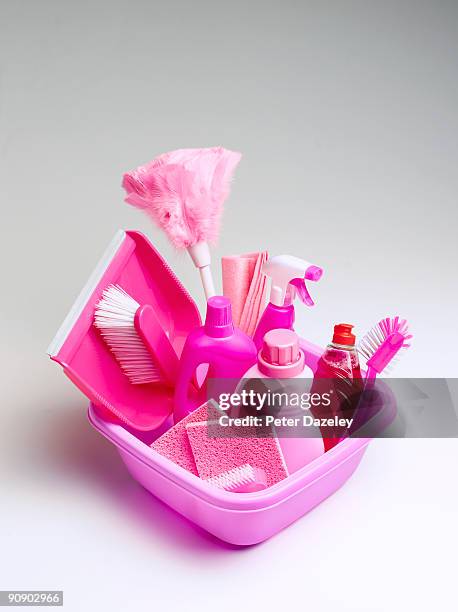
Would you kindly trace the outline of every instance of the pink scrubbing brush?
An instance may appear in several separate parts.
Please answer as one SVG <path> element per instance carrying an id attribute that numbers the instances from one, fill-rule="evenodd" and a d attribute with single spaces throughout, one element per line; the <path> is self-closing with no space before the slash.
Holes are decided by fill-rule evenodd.
<path id="1" fill-rule="evenodd" d="M 264 471 L 248 464 L 245 464 L 222 473 L 217 476 L 207 479 L 207 482 L 218 488 L 231 492 L 244 493 L 260 491 L 267 487 L 267 478 Z"/>
<path id="2" fill-rule="evenodd" d="M 140 306 L 133 297 L 118 285 L 109 285 L 103 292 L 102 297 L 96 305 L 94 317 L 94 324 L 99 330 L 104 340 L 132 384 L 145 384 L 161 382 L 171 385 L 176 381 L 179 364 L 179 360 L 167 334 L 161 325 L 151 304 Z"/>
<path id="3" fill-rule="evenodd" d="M 409 340 L 413 337 L 409 332 L 407 321 L 396 316 L 397 317 L 383 319 L 368 332 L 361 340 L 358 347 L 358 351 L 367 362 L 366 365 L 367 369 L 366 380 L 373 380 L 392 363 L 394 358 L 398 355 L 401 350 L 410 346 Z"/>
<path id="4" fill-rule="evenodd" d="M 392 318 L 388 317 L 378 322 L 361 340 L 358 346 L 358 351 L 366 363 L 365 391 L 373 390 L 377 375 L 392 369 L 394 362 L 401 352 L 410 346 L 410 340 L 412 336 L 409 332 L 407 321 L 396 316 Z M 373 414 L 370 402 L 361 401 L 357 408 L 350 432 L 356 432 L 366 425 Z"/>
<path id="5" fill-rule="evenodd" d="M 124 175 L 122 185 L 126 192 L 126 202 L 145 211 L 161 229 L 163 229 L 174 246 L 180 249 L 187 248 L 195 265 L 199 268 L 202 282 L 207 300 L 216 294 L 210 268 L 211 260 L 208 244 L 214 242 L 218 236 L 223 204 L 229 193 L 229 183 L 242 154 L 219 147 L 198 149 L 182 149 L 163 154 L 144 166 Z"/>

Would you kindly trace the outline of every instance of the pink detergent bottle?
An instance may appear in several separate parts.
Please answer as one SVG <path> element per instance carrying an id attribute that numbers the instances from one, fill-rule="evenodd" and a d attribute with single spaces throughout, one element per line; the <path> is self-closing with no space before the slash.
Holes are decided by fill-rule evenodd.
<path id="1" fill-rule="evenodd" d="M 270 258 L 262 267 L 263 273 L 271 279 L 271 286 L 270 301 L 260 319 L 254 335 L 254 340 L 257 350 L 261 349 L 264 336 L 269 330 L 281 328 L 293 330 L 294 325 L 294 299 L 297 295 L 303 303 L 312 307 L 314 303 L 307 289 L 305 281 L 308 280 L 318 282 L 324 272 L 321 268 L 306 261 L 290 255 L 280 255 Z"/>
<path id="2" fill-rule="evenodd" d="M 313 371 L 309 367 L 305 365 L 304 355 L 299 346 L 299 339 L 296 333 L 289 329 L 280 329 L 271 330 L 266 333 L 263 339 L 262 347 L 257 356 L 257 363 L 250 368 L 244 375 L 243 378 L 276 378 L 280 379 L 303 378 L 313 378 Z"/>
<path id="3" fill-rule="evenodd" d="M 297 391 L 299 395 L 310 390 L 313 378 L 313 370 L 305 364 L 304 354 L 299 345 L 299 337 L 294 331 L 287 329 L 275 329 L 267 332 L 263 339 L 262 349 L 258 353 L 257 362 L 243 376 L 243 385 L 251 380 L 267 378 L 275 379 L 276 390 L 281 392 L 282 380 L 307 379 L 297 383 Z M 323 441 L 319 429 L 315 427 L 308 432 L 309 436 L 305 435 L 304 427 L 287 426 L 274 428 L 289 474 L 292 474 L 324 453 Z M 297 416 L 301 413 L 301 409 L 296 409 L 294 414 L 288 414 L 283 408 L 281 416 Z M 288 384 L 288 390 L 292 392 L 292 386 Z"/>
<path id="4" fill-rule="evenodd" d="M 358 355 L 355 345 L 356 336 L 352 333 L 353 325 L 342 323 L 334 326 L 334 332 L 332 340 L 319 360 L 315 374 L 312 393 L 322 393 L 331 391 L 332 399 L 330 406 L 327 410 L 327 414 L 321 413 L 319 409 L 314 410 L 315 417 L 342 417 L 351 418 L 358 404 L 363 388 L 363 384 Z M 335 446 L 346 433 L 346 430 L 335 427 L 321 427 L 324 441 L 325 449 L 329 450 Z"/>
<path id="5" fill-rule="evenodd" d="M 207 302 L 207 309 L 205 325 L 190 332 L 185 343 L 180 360 L 179 372 L 175 388 L 174 407 L 174 418 L 175 424 L 189 414 L 207 399 L 205 392 L 205 380 L 198 391 L 192 384 L 197 368 L 201 365 L 208 364 L 207 378 L 224 379 L 240 379 L 244 372 L 256 362 L 256 348 L 252 339 L 233 325 L 231 304 L 228 298 L 221 296 L 213 296 Z"/>

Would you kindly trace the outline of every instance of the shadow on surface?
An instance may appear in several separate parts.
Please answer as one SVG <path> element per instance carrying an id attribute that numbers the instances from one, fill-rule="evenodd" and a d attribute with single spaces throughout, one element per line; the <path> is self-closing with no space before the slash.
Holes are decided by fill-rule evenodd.
<path id="1" fill-rule="evenodd" d="M 144 531 L 153 541 L 159 538 L 189 552 L 213 555 L 219 551 L 232 550 L 244 551 L 249 549 L 228 544 L 223 542 L 184 518 L 152 495 L 132 479 L 113 445 L 92 429 L 85 415 L 86 406 L 84 401 L 65 406 L 60 406 L 58 410 L 52 410 L 52 417 L 42 421 L 33 428 L 33 438 L 29 442 L 34 469 L 46 470 L 48 477 L 57 479 L 70 478 L 103 493 L 106 499 L 126 514 L 126 520 L 132 521 L 141 526 Z"/>

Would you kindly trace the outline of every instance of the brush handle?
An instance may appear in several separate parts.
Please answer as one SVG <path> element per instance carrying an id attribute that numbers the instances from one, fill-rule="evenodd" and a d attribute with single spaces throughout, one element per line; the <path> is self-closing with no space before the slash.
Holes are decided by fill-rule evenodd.
<path id="1" fill-rule="evenodd" d="M 213 279 L 210 266 L 211 262 L 210 250 L 208 244 L 205 242 L 200 242 L 187 248 L 195 266 L 199 269 L 202 283 L 207 300 L 216 295 Z"/>
<path id="2" fill-rule="evenodd" d="M 212 297 L 216 295 L 212 274 L 210 266 L 200 267 L 199 270 L 202 284 L 204 289 L 205 295 L 207 300 Z"/>
<path id="3" fill-rule="evenodd" d="M 365 382 L 367 387 L 369 384 L 369 388 L 373 387 L 377 374 L 376 370 L 370 366 L 368 366 L 366 372 Z"/>
<path id="4" fill-rule="evenodd" d="M 173 385 L 177 378 L 179 366 L 179 359 L 173 346 L 155 312 L 153 306 L 146 304 L 137 309 L 134 322 L 137 332 L 145 344 L 154 360 L 155 364 L 162 373 L 166 383 Z"/>

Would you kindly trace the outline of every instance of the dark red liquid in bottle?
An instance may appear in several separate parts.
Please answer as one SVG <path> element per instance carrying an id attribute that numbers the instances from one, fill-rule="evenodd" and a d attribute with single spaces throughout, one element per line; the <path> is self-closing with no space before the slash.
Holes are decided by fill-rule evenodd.
<path id="1" fill-rule="evenodd" d="M 349 324 L 339 324 L 334 327 L 333 339 L 319 360 L 312 387 L 311 393 L 319 393 L 323 399 L 325 393 L 329 393 L 329 405 L 322 401 L 320 406 L 313 408 L 312 412 L 315 418 L 349 419 L 353 418 L 357 406 L 363 389 L 363 385 L 358 356 L 355 346 L 355 337 L 351 332 L 353 326 Z M 338 423 L 333 425 L 324 425 L 320 427 L 326 452 L 334 447 L 341 439 L 347 435 L 348 427 Z"/>

